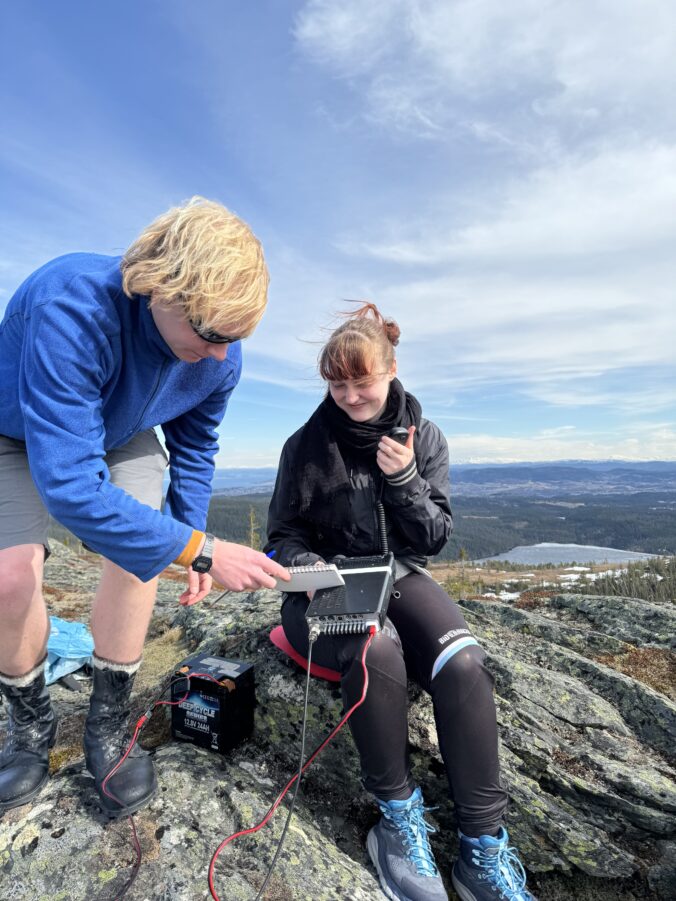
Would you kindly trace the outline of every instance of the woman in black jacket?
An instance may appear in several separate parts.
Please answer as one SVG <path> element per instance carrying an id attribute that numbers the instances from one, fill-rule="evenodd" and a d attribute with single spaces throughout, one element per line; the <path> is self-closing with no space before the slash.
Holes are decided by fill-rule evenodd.
<path id="1" fill-rule="evenodd" d="M 420 403 L 397 381 L 394 349 L 401 333 L 395 322 L 384 319 L 373 304 L 364 304 L 333 333 L 319 355 L 319 372 L 328 384 L 328 394 L 306 424 L 285 443 L 269 512 L 267 551 L 275 550 L 276 560 L 283 565 L 306 565 L 336 557 L 379 554 L 378 501 L 385 508 L 388 545 L 396 560 L 395 584 L 384 629 L 375 638 L 366 658 L 370 684 L 365 700 L 349 721 L 360 756 L 364 786 L 374 795 L 384 817 L 368 835 L 368 849 L 387 897 L 404 901 L 438 901 L 448 898 L 429 847 L 422 795 L 411 776 L 407 752 L 407 675 L 420 684 L 432 697 L 438 736 L 460 827 L 461 854 L 452 871 L 453 885 L 463 901 L 535 901 L 525 886 L 525 875 L 501 820 L 508 799 L 499 781 L 496 719 L 491 676 L 484 664 L 485 656 L 457 606 L 424 568 L 428 557 L 440 552 L 452 532 L 447 444 L 438 426 L 422 417 Z M 365 636 L 320 635 L 312 652 L 315 663 L 340 671 L 344 706 L 351 707 L 361 695 L 363 676 L 360 662 Z M 287 640 L 303 656 L 308 656 L 307 595 L 286 594 L 281 617 Z M 409 431 L 405 446 L 386 435 L 395 426 Z"/>

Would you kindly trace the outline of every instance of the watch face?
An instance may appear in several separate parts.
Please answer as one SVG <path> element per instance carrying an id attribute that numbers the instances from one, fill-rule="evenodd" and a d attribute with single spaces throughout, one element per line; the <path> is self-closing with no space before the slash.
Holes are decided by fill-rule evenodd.
<path id="1" fill-rule="evenodd" d="M 195 558 L 191 564 L 193 571 L 200 573 L 205 573 L 209 571 L 212 565 L 212 558 L 214 543 L 214 536 L 206 532 L 205 540 L 201 553 Z"/>

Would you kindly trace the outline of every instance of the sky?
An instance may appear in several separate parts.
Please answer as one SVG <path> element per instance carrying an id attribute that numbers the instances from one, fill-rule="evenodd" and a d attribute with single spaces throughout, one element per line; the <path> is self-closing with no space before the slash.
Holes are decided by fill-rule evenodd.
<path id="1" fill-rule="evenodd" d="M 221 427 L 219 466 L 275 466 L 284 440 L 304 423 L 324 394 L 316 369 L 317 353 L 347 300 L 370 299 L 400 324 L 399 377 L 443 430 L 454 462 L 499 462 L 574 459 L 676 460 L 676 105 L 676 5 L 669 0 L 303 0 L 199 0 L 118 0 L 113 4 L 24 1 L 1 10 L 0 96 L 3 122 L 0 156 L 0 312 L 25 276 L 53 256 L 77 250 L 119 255 L 156 215 L 195 194 L 219 200 L 247 221 L 263 243 L 271 276 L 269 305 L 260 327 L 244 344 L 244 370 Z"/>

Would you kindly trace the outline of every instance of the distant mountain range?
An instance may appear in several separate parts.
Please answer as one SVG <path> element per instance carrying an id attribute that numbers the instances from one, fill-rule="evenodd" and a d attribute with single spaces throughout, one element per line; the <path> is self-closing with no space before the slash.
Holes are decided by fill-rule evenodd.
<path id="1" fill-rule="evenodd" d="M 452 495 L 470 497 L 510 495 L 545 498 L 564 495 L 602 495 L 653 492 L 676 493 L 676 462 L 666 461 L 634 462 L 630 461 L 574 461 L 544 463 L 517 463 L 493 465 L 475 464 L 458 464 L 450 467 Z M 216 469 L 213 486 L 215 495 L 271 494 L 277 473 L 275 467 Z"/>
<path id="2" fill-rule="evenodd" d="M 274 487 L 277 471 L 276 467 L 266 467 L 262 468 L 228 468 L 216 469 L 213 481 L 213 494 L 228 495 L 255 494 L 271 494 Z"/>
<path id="3" fill-rule="evenodd" d="M 451 467 L 452 493 L 457 496 L 485 496 L 511 494 L 528 497 L 550 497 L 560 495 L 602 495 L 653 492 L 676 492 L 676 462 L 665 462 L 659 461 L 642 463 L 617 461 L 600 462 L 590 461 L 563 461 L 548 463 L 525 463 L 485 466 L 468 464 Z"/>

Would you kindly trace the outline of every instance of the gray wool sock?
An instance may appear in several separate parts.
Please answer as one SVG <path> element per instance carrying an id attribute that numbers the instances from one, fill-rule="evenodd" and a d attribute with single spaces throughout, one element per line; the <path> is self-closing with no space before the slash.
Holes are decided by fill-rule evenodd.
<path id="1" fill-rule="evenodd" d="M 92 664 L 94 668 L 104 670 L 111 670 L 124 672 L 130 675 L 136 673 L 140 666 L 142 658 L 128 663 L 123 663 L 117 662 L 98 656 L 95 651 L 92 657 Z"/>

